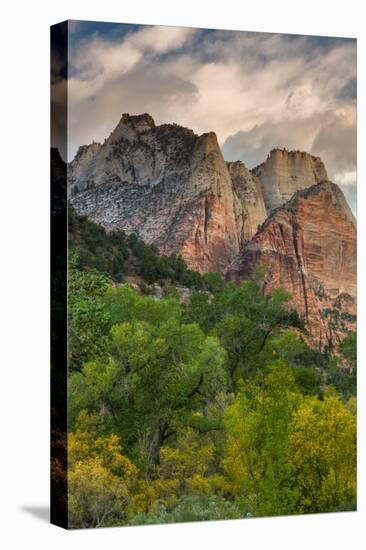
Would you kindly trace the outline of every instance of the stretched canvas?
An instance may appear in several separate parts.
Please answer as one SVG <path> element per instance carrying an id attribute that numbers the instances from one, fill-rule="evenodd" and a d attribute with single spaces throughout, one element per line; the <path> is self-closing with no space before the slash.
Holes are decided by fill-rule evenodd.
<path id="1" fill-rule="evenodd" d="M 72 529 L 348 511 L 356 510 L 356 43 L 355 39 L 79 21 L 67 21 L 51 27 L 51 123 L 52 343 L 51 522 Z"/>

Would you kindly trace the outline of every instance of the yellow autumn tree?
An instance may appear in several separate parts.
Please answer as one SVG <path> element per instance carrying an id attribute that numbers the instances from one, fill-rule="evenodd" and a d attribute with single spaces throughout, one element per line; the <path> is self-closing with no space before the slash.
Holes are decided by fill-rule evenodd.
<path id="1" fill-rule="evenodd" d="M 300 491 L 300 497 L 296 507 L 296 513 L 319 512 L 326 512 L 353 508 L 356 492 L 356 419 L 354 405 L 346 406 L 332 388 L 325 396 L 323 402 L 315 397 L 305 397 L 295 414 L 289 438 L 289 449 L 290 459 L 294 469 L 294 480 Z"/>
<path id="2" fill-rule="evenodd" d="M 137 484 L 138 491 L 132 505 L 134 511 L 147 512 L 159 505 L 163 505 L 169 508 L 174 507 L 184 494 L 207 494 L 210 490 L 210 479 L 207 475 L 214 458 L 214 445 L 207 435 L 198 433 L 191 428 L 187 428 L 184 432 L 177 437 L 174 446 L 165 446 L 160 449 L 159 463 L 155 469 L 153 479 L 139 480 Z"/>
<path id="3" fill-rule="evenodd" d="M 137 469 L 131 461 L 123 455 L 119 439 L 114 433 L 108 436 L 99 436 L 93 431 L 79 429 L 69 434 L 68 449 L 69 472 L 68 477 L 68 498 L 70 527 L 98 527 L 118 523 L 122 523 L 126 516 L 131 499 L 131 492 L 137 476 Z M 81 413 L 81 424 L 92 424 L 90 415 Z"/>

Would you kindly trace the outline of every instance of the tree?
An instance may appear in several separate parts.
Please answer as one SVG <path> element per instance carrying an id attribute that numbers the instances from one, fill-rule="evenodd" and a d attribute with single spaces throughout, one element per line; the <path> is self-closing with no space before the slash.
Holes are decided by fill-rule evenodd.
<path id="1" fill-rule="evenodd" d="M 137 470 L 131 461 L 122 454 L 122 450 L 117 436 L 113 434 L 105 437 L 98 436 L 96 431 L 91 426 L 98 424 L 97 419 L 81 413 L 79 421 L 82 426 L 88 425 L 89 431 L 79 429 L 69 434 L 68 451 L 69 470 L 68 475 L 68 494 L 70 527 L 98 527 L 123 521 L 127 513 L 128 506 L 131 500 L 131 488 L 136 480 Z"/>
<path id="2" fill-rule="evenodd" d="M 348 334 L 339 345 L 339 350 L 342 356 L 346 362 L 348 367 L 351 371 L 356 369 L 357 357 L 357 336 L 356 332 L 349 332 Z"/>
<path id="3" fill-rule="evenodd" d="M 265 296 L 261 282 L 263 271 L 258 270 L 254 281 L 244 281 L 238 286 L 227 284 L 217 274 L 201 275 L 190 271 L 179 256 L 160 256 L 154 247 L 146 245 L 135 236 L 106 233 L 85 220 L 75 225 L 71 219 L 73 238 L 69 277 L 69 434 L 68 442 L 70 527 L 93 527 L 125 523 L 148 523 L 213 519 L 353 509 L 355 501 L 356 403 L 355 396 L 356 335 L 351 332 L 339 347 L 340 355 L 335 358 L 307 347 L 298 331 L 302 322 L 289 307 L 290 295 L 279 289 Z M 159 300 L 137 293 L 127 284 L 111 285 L 111 280 L 92 268 L 105 269 L 115 279 L 130 269 L 152 280 L 162 276 L 171 291 Z M 188 304 L 180 304 L 173 284 L 177 281 L 194 289 Z M 56 463 L 54 470 L 61 487 L 66 481 Z M 342 400 L 335 390 L 330 384 L 342 391 Z M 81 256 L 84 271 L 78 271 Z"/>
<path id="4" fill-rule="evenodd" d="M 158 311 L 165 313 L 161 323 L 155 321 L 157 302 L 150 298 L 138 298 L 134 304 L 130 292 L 118 294 L 120 300 L 126 298 L 127 303 L 121 304 L 118 312 L 111 315 L 130 315 L 135 307 L 135 320 L 113 325 L 108 346 L 110 359 L 103 359 L 85 364 L 81 372 L 71 375 L 69 389 L 70 422 L 72 426 L 79 411 L 83 409 L 99 414 L 108 428 L 121 435 L 129 448 L 133 448 L 141 465 L 148 469 L 159 463 L 159 451 L 163 444 L 178 432 L 181 426 L 192 425 L 199 426 L 199 420 L 204 417 L 204 409 L 213 398 L 226 387 L 226 373 L 224 367 L 226 355 L 215 336 L 206 336 L 196 324 L 183 324 L 171 314 L 167 300 L 164 306 L 158 305 Z M 153 322 L 136 320 L 140 315 Z"/>
<path id="5" fill-rule="evenodd" d="M 232 405 L 228 408 L 225 418 L 227 441 L 222 464 L 227 481 L 226 488 L 237 500 L 241 501 L 245 513 L 256 516 L 271 515 L 281 515 L 293 512 L 296 489 L 291 484 L 292 467 L 288 460 L 288 440 L 292 416 L 301 397 L 295 386 L 292 372 L 282 362 L 272 364 L 268 375 L 257 374 L 256 378 L 241 384 L 240 389 Z"/>
<path id="6" fill-rule="evenodd" d="M 103 304 L 102 298 L 105 294 L 108 288 L 109 282 L 109 278 L 99 275 L 96 271 L 82 272 L 75 269 L 71 259 L 68 277 L 68 362 L 70 371 L 79 370 L 84 362 L 96 357 L 100 357 L 105 353 L 106 347 L 106 340 L 110 327 L 110 317 Z"/>
<path id="7" fill-rule="evenodd" d="M 243 378 L 253 375 L 259 367 L 264 366 L 268 359 L 267 349 L 272 339 L 279 335 L 280 331 L 289 326 L 300 326 L 300 321 L 297 315 L 287 307 L 291 297 L 287 292 L 277 289 L 267 295 L 263 294 L 258 283 L 254 281 L 245 281 L 238 287 L 227 285 L 222 293 L 213 300 L 211 306 L 215 312 L 214 316 L 217 320 L 212 332 L 217 335 L 221 343 L 228 353 L 229 359 L 229 374 L 233 385 L 239 374 Z"/>
<path id="8" fill-rule="evenodd" d="M 128 492 L 124 483 L 116 476 L 111 473 L 108 469 L 104 467 L 99 458 L 92 458 L 84 461 L 75 463 L 69 470 L 68 478 L 69 498 L 69 526 L 74 528 L 83 527 L 99 527 L 108 524 L 107 522 L 114 519 L 120 522 L 123 521 L 129 500 Z"/>
<path id="9" fill-rule="evenodd" d="M 164 446 L 160 450 L 159 478 L 178 481 L 178 489 L 180 495 L 190 492 L 209 492 L 209 483 L 207 479 L 207 475 L 214 459 L 214 446 L 207 434 L 204 436 L 190 427 L 180 433 L 177 437 L 173 447 Z"/>
<path id="10" fill-rule="evenodd" d="M 132 321 L 142 321 L 157 326 L 171 319 L 175 319 L 179 320 L 181 317 L 181 308 L 177 299 L 173 297 L 169 297 L 163 300 L 155 300 L 148 296 L 143 296 L 139 294 L 127 285 L 123 285 L 116 288 L 109 288 L 104 295 L 103 301 L 105 309 L 110 316 L 111 325 L 114 325 Z"/>
<path id="11" fill-rule="evenodd" d="M 330 389 L 322 402 L 314 397 L 305 397 L 295 414 L 289 438 L 290 450 L 290 458 L 294 468 L 294 481 L 300 492 L 295 511 L 299 513 L 329 512 L 348 507 L 350 502 L 354 501 L 356 490 L 356 419 L 352 411 L 345 406 L 340 398 L 334 391 Z"/>
<path id="12" fill-rule="evenodd" d="M 224 287 L 224 282 L 220 274 L 215 272 L 207 272 L 202 275 L 202 281 L 203 285 L 207 291 L 209 291 L 215 294 L 222 291 Z"/>

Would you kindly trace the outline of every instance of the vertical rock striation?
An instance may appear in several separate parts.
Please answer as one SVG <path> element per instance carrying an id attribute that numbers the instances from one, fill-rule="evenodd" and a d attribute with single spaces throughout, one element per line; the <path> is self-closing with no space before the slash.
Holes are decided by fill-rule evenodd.
<path id="1" fill-rule="evenodd" d="M 258 228 L 266 218 L 267 214 L 260 182 L 257 177 L 248 170 L 244 163 L 240 161 L 234 162 L 227 162 L 227 165 L 231 179 L 235 198 L 235 218 L 241 244 L 249 240 L 256 232 Z"/>
<path id="2" fill-rule="evenodd" d="M 269 154 L 265 162 L 261 164 L 252 170 L 253 174 L 260 180 L 262 187 L 266 207 L 269 212 L 287 202 L 295 192 L 306 188 L 314 184 L 328 179 L 324 165 L 319 157 L 315 157 L 306 152 L 296 151 L 288 151 L 285 149 L 273 149 Z"/>

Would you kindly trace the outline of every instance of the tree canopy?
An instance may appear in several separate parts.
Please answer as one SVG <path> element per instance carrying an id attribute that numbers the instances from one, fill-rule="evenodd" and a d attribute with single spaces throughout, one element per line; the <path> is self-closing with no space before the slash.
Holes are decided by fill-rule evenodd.
<path id="1" fill-rule="evenodd" d="M 191 291 L 188 301 L 181 303 L 177 293 L 169 292 L 159 298 L 147 296 L 123 282 L 124 274 L 135 269 L 149 282 L 163 276 L 181 283 L 189 272 L 181 259 L 162 259 L 154 248 L 147 247 L 135 236 L 109 235 L 86 220 L 71 217 L 73 241 L 69 265 L 69 403 L 68 474 L 70 527 L 82 527 L 250 517 L 346 510 L 355 508 L 356 488 L 356 334 L 351 332 L 340 345 L 336 356 L 309 348 L 302 337 L 302 321 L 289 305 L 291 296 L 280 288 L 264 295 L 259 272 L 257 280 L 244 281 L 238 286 L 224 282 L 218 274 L 195 275 L 190 279 Z M 99 245 L 107 248 L 100 257 Z"/>

